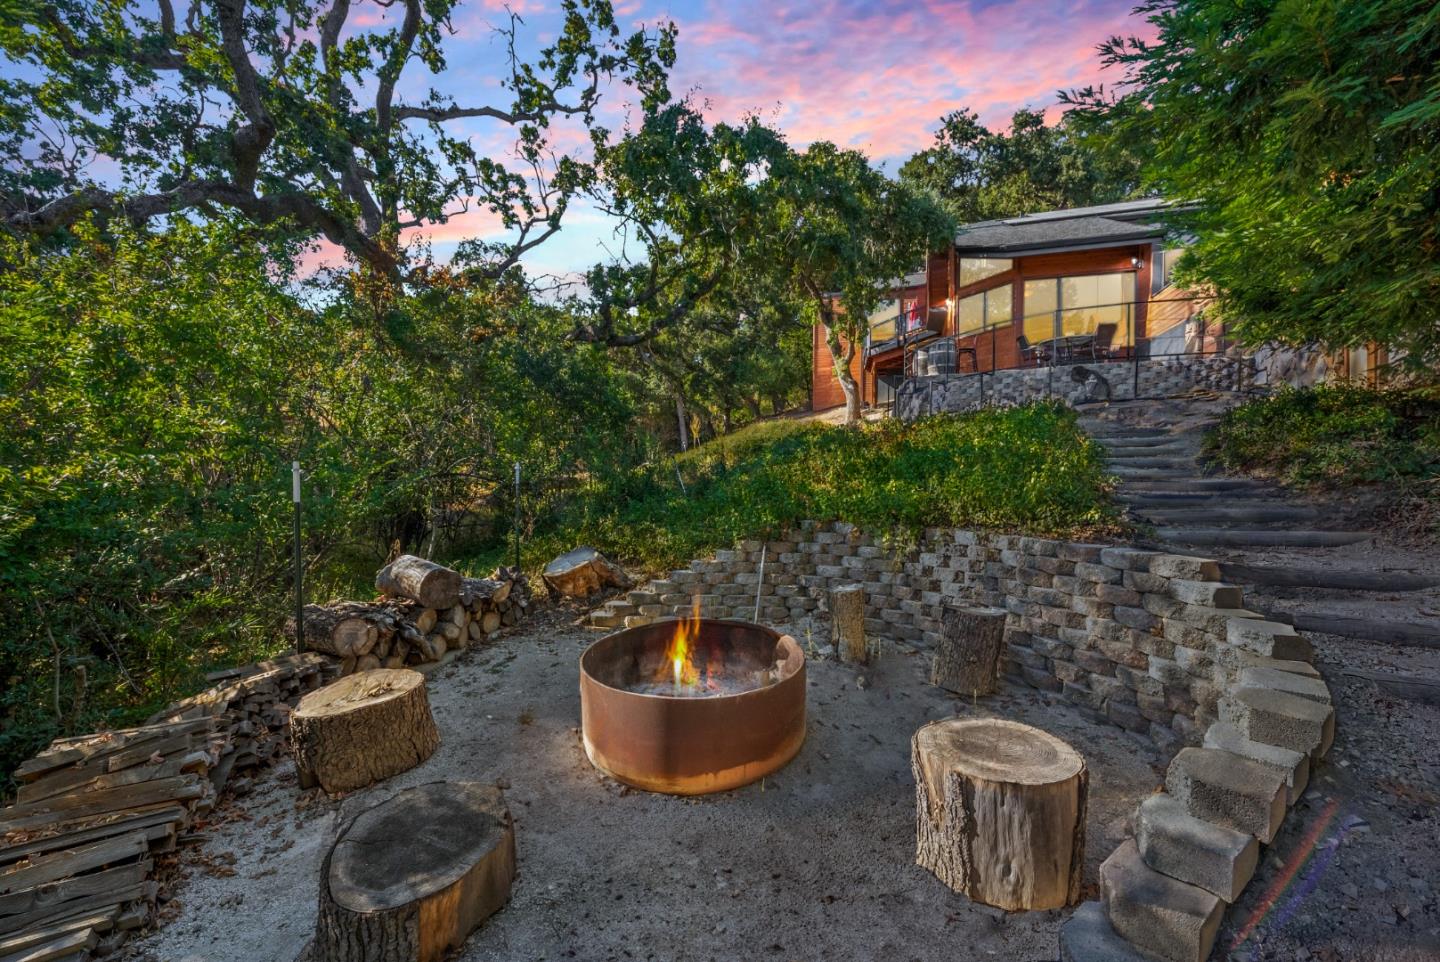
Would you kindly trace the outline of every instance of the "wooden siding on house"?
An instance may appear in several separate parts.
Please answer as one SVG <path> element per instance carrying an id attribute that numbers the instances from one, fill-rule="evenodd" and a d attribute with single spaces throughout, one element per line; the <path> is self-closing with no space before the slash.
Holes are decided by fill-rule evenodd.
<path id="1" fill-rule="evenodd" d="M 817 323 L 812 328 L 812 364 L 811 407 L 815 412 L 843 405 L 845 401 L 843 390 L 834 372 L 834 363 L 827 340 L 824 326 Z M 858 385 L 862 380 L 862 351 L 858 349 L 850 365 L 851 373 Z"/>

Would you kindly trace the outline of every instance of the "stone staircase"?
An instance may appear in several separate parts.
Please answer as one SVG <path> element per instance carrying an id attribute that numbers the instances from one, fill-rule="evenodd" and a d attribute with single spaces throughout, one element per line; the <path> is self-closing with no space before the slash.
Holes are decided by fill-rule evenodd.
<path id="1" fill-rule="evenodd" d="M 1377 533 L 1355 519 L 1352 506 L 1309 499 L 1267 480 L 1221 475 L 1201 458 L 1201 441 L 1226 407 L 1243 399 L 1224 396 L 1212 398 L 1119 402 L 1082 413 L 1081 424 L 1106 450 L 1111 472 L 1118 480 L 1117 495 L 1141 530 L 1138 542 L 1144 546 L 1217 557 L 1224 578 L 1246 586 L 1250 604 L 1270 617 L 1303 628 L 1371 641 L 1440 645 L 1440 621 L 1416 615 L 1418 610 L 1440 606 L 1440 568 L 1412 557 L 1409 570 L 1383 571 L 1372 555 Z M 1303 595 L 1326 592 L 1323 607 Z M 1422 592 L 1414 598 L 1398 598 L 1406 592 Z"/>

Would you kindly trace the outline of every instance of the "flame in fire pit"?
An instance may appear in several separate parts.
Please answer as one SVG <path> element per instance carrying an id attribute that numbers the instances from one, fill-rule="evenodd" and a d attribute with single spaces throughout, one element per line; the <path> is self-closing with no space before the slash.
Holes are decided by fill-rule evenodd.
<path id="1" fill-rule="evenodd" d="M 699 673 L 694 663 L 693 656 L 694 644 L 698 640 L 700 625 L 700 601 L 696 598 L 691 619 L 679 619 L 666 652 L 666 663 L 670 666 L 672 683 L 676 689 L 697 684 L 699 678 Z"/>

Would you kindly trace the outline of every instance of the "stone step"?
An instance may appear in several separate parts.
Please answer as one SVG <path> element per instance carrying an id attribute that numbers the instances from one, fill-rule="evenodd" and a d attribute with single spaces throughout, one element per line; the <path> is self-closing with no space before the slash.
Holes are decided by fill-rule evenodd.
<path id="1" fill-rule="evenodd" d="M 1189 438 L 1184 436 L 1165 435 L 1161 436 L 1132 437 L 1116 436 L 1098 436 L 1093 439 L 1111 451 L 1168 448 L 1183 446 L 1193 450 L 1198 450 L 1199 445 Z"/>
<path id="2" fill-rule="evenodd" d="M 1293 626 L 1279 621 L 1262 619 L 1237 619 L 1229 620 L 1226 626 L 1227 643 L 1236 648 L 1264 657 L 1283 660 L 1309 662 L 1313 661 L 1313 648 L 1308 640 L 1297 634 Z"/>
<path id="3" fill-rule="evenodd" d="M 1225 904 L 1214 894 L 1156 871 L 1146 865 L 1133 839 L 1121 844 L 1100 866 L 1101 891 L 1106 914 L 1114 931 L 1141 949 L 1169 962 L 1207 962 L 1220 926 Z"/>
<path id="4" fill-rule="evenodd" d="M 1318 759 L 1328 752 L 1334 737 L 1334 712 L 1332 706 L 1284 691 L 1244 684 L 1221 697 L 1219 704 L 1219 719 L 1232 726 L 1249 740 L 1290 749 Z"/>
<path id="5" fill-rule="evenodd" d="M 1081 904 L 1061 927 L 1059 935 L 1059 948 L 1060 962 L 1153 962 L 1153 958 L 1143 953 L 1114 931 L 1099 901 L 1090 901 Z"/>
<path id="6" fill-rule="evenodd" d="M 1138 456 L 1130 457 L 1119 457 L 1112 455 L 1106 459 L 1108 466 L 1112 469 L 1126 470 L 1135 469 L 1188 471 L 1194 474 L 1200 474 L 1200 469 L 1193 457 L 1178 456 L 1174 457 Z"/>
<path id="7" fill-rule="evenodd" d="M 1294 567 L 1277 565 L 1260 565 L 1225 562 L 1221 564 L 1222 576 L 1227 580 L 1274 587 L 1308 587 L 1338 590 L 1400 592 L 1422 590 L 1440 586 L 1440 578 L 1403 572 Z"/>
<path id="8" fill-rule="evenodd" d="M 1261 482 L 1252 479 L 1220 477 L 1203 477 L 1192 475 L 1183 479 L 1153 479 L 1149 481 L 1142 480 L 1124 484 L 1123 490 L 1130 493 L 1153 492 L 1163 493 L 1172 492 L 1191 494 L 1198 494 L 1210 492 L 1227 492 L 1265 490 L 1271 490 Z"/>
<path id="9" fill-rule="evenodd" d="M 1181 802 L 1164 792 L 1149 796 L 1140 806 L 1137 819 L 1136 841 L 1141 857 L 1149 867 L 1161 873 L 1211 892 L 1227 903 L 1234 903 L 1253 875 L 1258 862 L 1259 845 L 1254 836 L 1196 818 L 1188 813 Z"/>
<path id="10" fill-rule="evenodd" d="M 1303 630 L 1327 633 L 1367 641 L 1424 647 L 1440 647 L 1440 626 L 1434 621 L 1417 623 L 1377 618 L 1357 618 L 1349 615 L 1310 608 L 1292 615 L 1295 626 Z"/>
<path id="11" fill-rule="evenodd" d="M 595 610 L 589 616 L 589 623 L 593 626 L 603 628 L 620 628 L 624 626 L 625 616 L 607 613 L 602 610 Z"/>
<path id="12" fill-rule="evenodd" d="M 637 589 L 628 592 L 625 596 L 630 605 L 641 606 L 654 605 L 660 603 L 660 597 L 659 593 L 652 590 Z"/>
<path id="13" fill-rule="evenodd" d="M 1172 760 L 1166 774 L 1166 788 L 1193 817 L 1255 836 L 1260 842 L 1268 844 L 1274 838 L 1286 811 L 1287 790 L 1282 776 L 1271 767 L 1229 752 L 1211 748 L 1185 747 Z"/>
<path id="14" fill-rule="evenodd" d="M 1310 766 L 1309 757 L 1304 754 L 1276 746 L 1262 744 L 1246 738 L 1238 729 L 1226 722 L 1216 721 L 1209 726 L 1203 738 L 1203 747 L 1229 752 L 1252 760 L 1275 770 L 1283 778 L 1287 792 L 1287 805 L 1293 805 L 1301 796 L 1308 784 Z"/>
<path id="15" fill-rule="evenodd" d="M 1176 522 L 1192 521 L 1201 523 L 1222 521 L 1236 523 L 1270 524 L 1294 521 L 1314 521 L 1321 517 L 1320 512 L 1313 508 L 1282 505 L 1269 506 L 1229 505 L 1218 503 L 1197 503 L 1169 506 L 1158 506 L 1152 502 L 1141 505 L 1131 503 L 1132 513 L 1137 513 L 1154 522 L 1169 524 Z"/>
<path id="16" fill-rule="evenodd" d="M 1085 420 L 1082 424 L 1083 429 L 1093 437 L 1099 440 L 1114 440 L 1160 438 L 1172 438 L 1176 436 L 1168 428 L 1146 427 L 1110 424 L 1105 422 Z"/>
<path id="17" fill-rule="evenodd" d="M 1118 497 L 1129 502 L 1152 502 L 1158 505 L 1208 504 L 1246 506 L 1267 506 L 1286 503 L 1284 493 L 1275 489 L 1261 487 L 1217 490 L 1192 490 L 1184 487 L 1151 490 L 1141 485 L 1126 485 Z"/>
<path id="18" fill-rule="evenodd" d="M 1163 541 L 1189 545 L 1202 545 L 1236 547 L 1338 547 L 1371 539 L 1374 533 L 1363 531 L 1336 531 L 1248 529 L 1186 526 L 1188 527 L 1159 527 L 1155 535 Z"/>
<path id="19" fill-rule="evenodd" d="M 1194 469 L 1154 468 L 1127 468 L 1107 465 L 1108 473 L 1123 481 L 1179 481 L 1195 478 L 1195 473 Z"/>
<path id="20" fill-rule="evenodd" d="M 639 608 L 637 604 L 632 604 L 628 600 L 612 599 L 601 606 L 600 610 L 609 614 L 622 616 L 633 615 L 639 613 Z"/>

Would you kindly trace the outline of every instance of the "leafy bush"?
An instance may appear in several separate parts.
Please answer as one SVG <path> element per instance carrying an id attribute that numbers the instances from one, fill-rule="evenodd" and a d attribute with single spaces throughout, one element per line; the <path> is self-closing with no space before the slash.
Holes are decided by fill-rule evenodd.
<path id="1" fill-rule="evenodd" d="M 850 429 L 796 421 L 763 422 L 606 485 L 592 486 L 548 520 L 524 550 L 531 569 L 579 543 L 591 544 L 627 563 L 658 572 L 743 538 L 773 535 L 802 518 L 847 520 L 910 538 L 926 526 L 968 526 L 1049 535 L 1077 535 L 1114 525 L 1101 452 L 1076 426 L 1074 413 L 1059 405 L 1040 404 L 1017 408 L 929 418 L 907 425 L 892 420 Z"/>
<path id="2" fill-rule="evenodd" d="M 1229 469 L 1265 474 L 1296 486 L 1338 485 L 1432 479 L 1440 474 L 1440 396 L 1421 390 L 1383 392 L 1353 386 L 1332 385 L 1308 389 L 1285 389 L 1269 397 L 1249 402 L 1229 411 L 1206 440 L 1207 454 Z"/>

